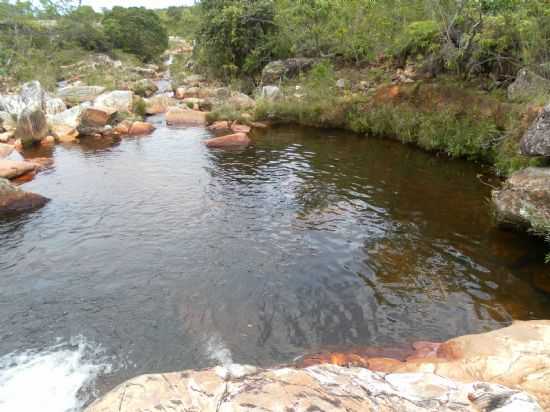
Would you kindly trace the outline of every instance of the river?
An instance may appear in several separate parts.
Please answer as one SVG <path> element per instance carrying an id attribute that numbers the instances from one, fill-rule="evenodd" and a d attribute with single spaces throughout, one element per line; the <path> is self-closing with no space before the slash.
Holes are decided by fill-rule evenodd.
<path id="1" fill-rule="evenodd" d="M 418 340 L 438 340 L 507 326 L 513 319 L 550 319 L 550 296 L 536 289 L 532 279 L 549 270 L 544 265 L 544 245 L 523 235 L 496 229 L 491 222 L 488 198 L 495 180 L 481 166 L 424 153 L 393 141 L 366 138 L 343 132 L 281 126 L 255 135 L 252 146 L 243 150 L 210 151 L 200 142 L 211 135 L 204 128 L 166 128 L 161 117 L 153 117 L 157 130 L 150 136 L 112 141 L 85 139 L 78 145 L 36 150 L 31 156 L 53 156 L 54 166 L 23 186 L 25 190 L 37 192 L 53 199 L 46 207 L 32 214 L 0 220 L 0 411 L 28 411 L 37 404 L 42 412 L 78 411 L 89 398 L 98 396 L 128 378 L 145 373 L 207 367 L 221 363 L 236 362 L 267 366 L 291 361 L 299 355 L 328 348 L 401 345 Z"/>

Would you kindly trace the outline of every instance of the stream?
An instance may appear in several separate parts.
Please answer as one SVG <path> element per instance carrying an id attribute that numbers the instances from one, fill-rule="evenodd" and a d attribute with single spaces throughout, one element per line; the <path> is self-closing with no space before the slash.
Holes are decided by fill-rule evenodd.
<path id="1" fill-rule="evenodd" d="M 253 135 L 253 145 L 243 150 L 209 150 L 200 142 L 212 135 L 203 128 L 167 128 L 161 115 L 150 119 L 158 128 L 151 136 L 113 140 L 82 139 L 81 144 L 38 149 L 28 155 L 52 157 L 55 165 L 22 187 L 53 199 L 38 212 L 0 220 L 0 411 L 78 412 L 88 400 L 139 374 L 201 368 L 233 362 L 267 366 L 290 362 L 298 356 L 328 348 L 351 348 L 359 346 L 395 346 L 420 340 L 439 341 L 466 334 L 486 331 L 509 325 L 513 320 L 550 319 L 550 296 L 534 287 L 537 279 L 549 272 L 544 263 L 545 246 L 527 236 L 497 229 L 491 222 L 488 197 L 497 180 L 478 165 L 428 154 L 396 142 L 363 137 L 344 132 L 281 126 Z"/>

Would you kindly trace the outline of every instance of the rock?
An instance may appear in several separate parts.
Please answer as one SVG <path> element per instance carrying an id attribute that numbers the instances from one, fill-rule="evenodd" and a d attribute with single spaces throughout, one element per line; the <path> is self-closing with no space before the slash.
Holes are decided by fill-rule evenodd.
<path id="1" fill-rule="evenodd" d="M 529 156 L 541 156 L 550 157 L 550 104 L 544 108 L 535 121 L 523 137 L 520 145 L 522 154 Z"/>
<path id="2" fill-rule="evenodd" d="M 38 167 L 37 164 L 31 162 L 25 161 L 10 160 L 6 159 L 0 159 L 0 178 L 9 179 L 13 179 L 23 175 L 27 173 L 35 171 Z"/>
<path id="3" fill-rule="evenodd" d="M 6 96 L 0 96 L 0 112 L 5 112 L 16 117 L 18 117 L 25 107 L 25 105 L 22 101 L 18 95 L 10 95 Z"/>
<path id="4" fill-rule="evenodd" d="M 168 125 L 188 124 L 189 125 L 205 125 L 206 121 L 207 113 L 193 110 L 180 108 L 176 107 L 170 107 L 166 114 L 166 121 Z"/>
<path id="5" fill-rule="evenodd" d="M 508 87 L 508 98 L 511 100 L 526 100 L 531 99 L 534 97 L 545 95 L 550 95 L 550 81 L 542 77 L 526 68 L 524 68 L 519 71 L 515 81 Z"/>
<path id="6" fill-rule="evenodd" d="M 0 215 L 25 212 L 35 210 L 45 205 L 48 201 L 48 199 L 37 194 L 25 192 L 19 188 L 11 184 L 8 180 L 0 178 Z"/>
<path id="7" fill-rule="evenodd" d="M 46 94 L 39 81 L 32 81 L 24 84 L 21 88 L 19 95 L 22 102 L 25 108 L 32 110 L 38 109 L 43 110 L 45 109 Z"/>
<path id="8" fill-rule="evenodd" d="M 49 130 L 46 118 L 41 108 L 25 108 L 21 113 L 19 117 L 15 133 L 15 137 L 21 140 L 24 147 L 32 146 L 35 143 L 39 143 L 42 139 L 48 135 Z"/>
<path id="9" fill-rule="evenodd" d="M 281 96 L 281 91 L 279 87 L 271 85 L 269 85 L 263 87 L 261 93 L 261 97 L 265 99 L 271 100 L 275 100 Z"/>
<path id="10" fill-rule="evenodd" d="M 175 94 L 176 98 L 182 100 L 180 99 L 191 98 L 198 98 L 202 90 L 198 87 L 178 87 Z"/>
<path id="11" fill-rule="evenodd" d="M 133 91 L 128 91 L 119 90 L 102 94 L 95 99 L 93 106 L 98 107 L 104 107 L 108 108 L 113 109 L 120 112 L 131 112 L 133 103 Z"/>
<path id="12" fill-rule="evenodd" d="M 60 124 L 61 125 L 56 125 L 52 127 L 52 132 L 58 141 L 62 143 L 71 143 L 76 142 L 79 135 L 79 133 L 77 129 L 68 125 Z"/>
<path id="13" fill-rule="evenodd" d="M 290 79 L 295 77 L 302 73 L 307 71 L 313 67 L 317 63 L 317 59 L 303 58 L 295 58 L 291 59 L 274 61 L 265 66 L 262 72 L 262 83 L 267 84 L 275 84 L 286 79 Z"/>
<path id="14" fill-rule="evenodd" d="M 64 112 L 67 108 L 64 102 L 61 98 L 48 98 L 45 103 L 45 111 L 46 115 L 53 115 Z"/>
<path id="15" fill-rule="evenodd" d="M 108 412 L 117 411 L 134 412 L 155 410 L 178 412 L 192 411 L 211 412 L 289 411 L 304 412 L 308 411 L 353 412 L 420 412 L 509 411 L 542 412 L 536 401 L 525 393 L 493 384 L 481 383 L 464 384 L 429 373 L 383 374 L 357 368 L 346 368 L 333 365 L 320 365 L 301 370 L 287 368 L 262 370 L 244 365 L 229 365 L 208 370 L 140 376 L 122 384 L 87 408 L 85 412 Z"/>
<path id="16" fill-rule="evenodd" d="M 14 116 L 7 112 L 0 111 L 0 123 L 2 127 L 6 132 L 15 131 L 17 124 L 16 118 L 14 118 Z"/>
<path id="17" fill-rule="evenodd" d="M 245 147 L 249 145 L 251 141 L 248 136 L 244 133 L 237 133 L 229 135 L 210 139 L 204 141 L 204 143 L 207 147 L 212 148 L 240 147 Z"/>
<path id="18" fill-rule="evenodd" d="M 508 179 L 500 190 L 493 191 L 492 196 L 492 202 L 494 206 L 496 220 L 500 225 L 516 227 L 524 229 L 540 227 L 542 222 L 550 222 L 550 168 L 527 168 L 514 174 Z"/>
<path id="19" fill-rule="evenodd" d="M 250 133 L 251 129 L 251 127 L 246 125 L 238 124 L 235 121 L 231 126 L 231 130 L 235 133 L 242 133 L 246 134 Z"/>
<path id="20" fill-rule="evenodd" d="M 110 123 L 117 112 L 115 109 L 104 107 L 87 107 L 83 112 L 81 118 L 81 125 L 89 127 L 103 127 Z"/>
<path id="21" fill-rule="evenodd" d="M 221 134 L 225 134 L 229 132 L 231 132 L 231 123 L 228 121 L 217 121 L 207 127 L 209 128 L 207 129 L 215 133 L 216 135 Z"/>
<path id="22" fill-rule="evenodd" d="M 55 144 L 55 137 L 50 135 L 51 136 L 47 136 L 41 141 L 41 145 L 46 146 L 50 146 Z"/>
<path id="23" fill-rule="evenodd" d="M 0 143 L 0 159 L 6 158 L 7 157 L 14 151 L 14 147 L 11 145 Z"/>
<path id="24" fill-rule="evenodd" d="M 201 83 L 205 81 L 205 79 L 202 75 L 194 74 L 196 75 L 191 75 L 184 78 L 183 82 L 185 85 L 198 87 Z"/>
<path id="25" fill-rule="evenodd" d="M 155 128 L 152 124 L 145 122 L 135 122 L 131 124 L 131 125 L 128 129 L 128 133 L 126 134 L 133 135 L 142 135 L 151 134 L 155 129 Z"/>
<path id="26" fill-rule="evenodd" d="M 170 95 L 167 94 L 155 96 L 145 100 L 146 104 L 146 113 L 150 115 L 165 113 L 170 106 L 175 106 L 176 102 L 174 98 Z"/>
<path id="27" fill-rule="evenodd" d="M 51 115 L 47 117 L 48 123 L 51 128 L 62 125 L 64 126 L 68 126 L 75 129 L 79 126 L 81 122 L 81 118 L 84 111 L 92 105 L 88 102 L 86 102 L 71 108 L 55 115 Z"/>
<path id="28" fill-rule="evenodd" d="M 58 90 L 57 95 L 67 104 L 71 106 L 79 104 L 87 101 L 91 101 L 100 95 L 105 92 L 105 88 L 101 86 L 68 86 Z"/>
<path id="29" fill-rule="evenodd" d="M 114 133 L 121 135 L 128 135 L 131 127 L 132 126 L 132 122 L 128 120 L 125 120 L 115 126 L 114 131 Z"/>
<path id="30" fill-rule="evenodd" d="M 158 86 L 152 80 L 148 79 L 143 79 L 133 84 L 131 90 L 137 95 L 143 97 L 149 97 L 155 94 L 158 90 Z"/>
<path id="31" fill-rule="evenodd" d="M 240 109 L 251 108 L 255 107 L 256 103 L 252 98 L 245 94 L 236 92 L 227 100 L 227 103 L 235 108 Z"/>

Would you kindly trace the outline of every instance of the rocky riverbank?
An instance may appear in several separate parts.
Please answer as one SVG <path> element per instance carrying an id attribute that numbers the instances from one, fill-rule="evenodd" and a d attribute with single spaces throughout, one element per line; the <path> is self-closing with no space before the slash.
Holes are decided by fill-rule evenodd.
<path id="1" fill-rule="evenodd" d="M 404 362 L 386 358 L 361 358 L 348 353 L 324 359 L 337 359 L 339 364 L 327 364 L 311 365 L 305 368 L 290 367 L 263 369 L 241 365 L 227 365 L 204 371 L 191 371 L 141 376 L 124 383 L 88 407 L 86 412 L 189 411 L 299 411 L 518 411 L 524 412 L 550 410 L 550 321 L 516 322 L 508 328 L 484 334 L 460 337 L 441 344 L 424 342 L 415 343 L 416 352 Z"/>

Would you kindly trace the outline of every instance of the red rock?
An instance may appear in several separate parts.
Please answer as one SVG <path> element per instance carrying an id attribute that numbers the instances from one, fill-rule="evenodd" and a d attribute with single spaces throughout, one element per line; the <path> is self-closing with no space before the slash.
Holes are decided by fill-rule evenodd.
<path id="1" fill-rule="evenodd" d="M 204 141 L 205 145 L 210 148 L 240 147 L 245 147 L 249 145 L 251 141 L 247 135 L 243 133 L 238 133 L 230 135 L 209 139 Z"/>
<path id="2" fill-rule="evenodd" d="M 129 136 L 130 135 L 144 135 L 152 133 L 155 129 L 155 128 L 152 124 L 145 122 L 133 122 L 128 131 Z"/>
<path id="3" fill-rule="evenodd" d="M 235 133 L 246 133 L 244 134 L 250 133 L 251 129 L 249 126 L 245 125 L 237 124 L 238 123 L 233 123 L 231 127 L 231 130 Z"/>

